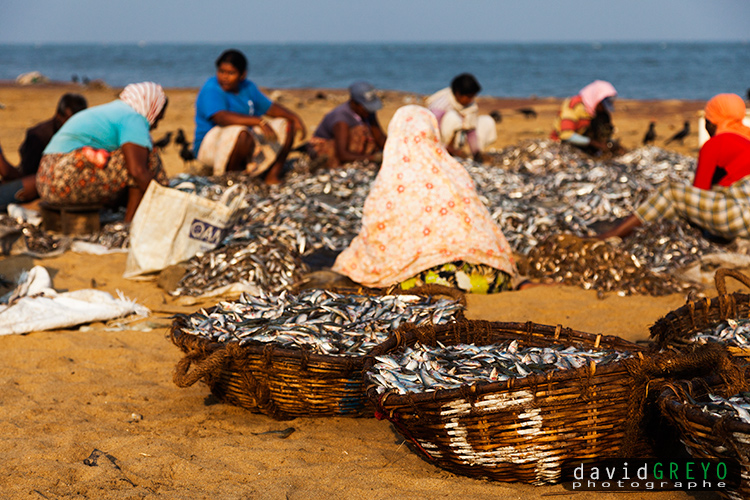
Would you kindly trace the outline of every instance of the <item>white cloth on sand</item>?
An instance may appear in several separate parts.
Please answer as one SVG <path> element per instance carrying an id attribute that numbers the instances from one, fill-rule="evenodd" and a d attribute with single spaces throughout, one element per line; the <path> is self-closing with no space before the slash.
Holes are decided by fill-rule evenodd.
<path id="1" fill-rule="evenodd" d="M 30 333 L 28 332 L 69 327 L 97 321 L 105 321 L 135 313 L 142 316 L 148 315 L 148 309 L 124 297 L 120 292 L 117 299 L 110 294 L 101 290 L 89 289 L 60 293 L 54 290 L 48 272 L 42 266 L 35 266 L 32 270 L 25 274 L 17 288 L 6 298 L 8 305 L 0 305 L 0 335 Z"/>

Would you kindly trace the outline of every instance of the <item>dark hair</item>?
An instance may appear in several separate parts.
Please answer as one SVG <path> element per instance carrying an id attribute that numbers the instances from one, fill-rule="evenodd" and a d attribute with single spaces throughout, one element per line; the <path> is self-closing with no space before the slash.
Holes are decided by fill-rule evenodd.
<path id="1" fill-rule="evenodd" d="M 228 49 L 221 54 L 215 63 L 217 69 L 222 63 L 228 63 L 235 67 L 240 73 L 245 73 L 248 68 L 248 64 L 247 59 L 243 53 L 235 49 Z"/>
<path id="2" fill-rule="evenodd" d="M 481 87 L 475 77 L 471 74 L 467 73 L 463 73 L 454 78 L 451 83 L 451 89 L 454 94 L 459 94 L 467 96 L 472 96 L 477 94 L 481 91 Z"/>
<path id="3" fill-rule="evenodd" d="M 71 115 L 87 108 L 87 101 L 82 95 L 73 93 L 65 93 L 60 99 L 58 103 L 56 113 L 60 115 L 64 115 L 66 110 L 70 110 Z"/>

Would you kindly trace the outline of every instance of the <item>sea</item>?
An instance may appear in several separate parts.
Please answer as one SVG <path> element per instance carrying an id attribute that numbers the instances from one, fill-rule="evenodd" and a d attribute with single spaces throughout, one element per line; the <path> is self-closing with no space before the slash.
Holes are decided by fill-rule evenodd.
<path id="1" fill-rule="evenodd" d="M 746 96 L 750 83 L 750 43 L 701 42 L 607 43 L 366 43 L 340 44 L 306 43 L 261 44 L 141 44 L 0 44 L 0 80 L 14 80 L 21 74 L 36 70 L 54 81 L 101 80 L 114 88 L 141 81 L 156 81 L 166 88 L 198 88 L 215 72 L 214 61 L 224 49 L 235 48 L 245 52 L 250 63 L 248 77 L 263 88 L 345 88 L 355 80 L 367 80 L 378 88 L 422 94 L 428 94 L 446 86 L 455 75 L 465 72 L 474 73 L 482 87 L 482 95 L 508 98 L 561 97 L 572 95 L 594 79 L 604 79 L 614 84 L 623 99 L 673 99 L 706 100 L 718 93 L 731 92 Z"/>

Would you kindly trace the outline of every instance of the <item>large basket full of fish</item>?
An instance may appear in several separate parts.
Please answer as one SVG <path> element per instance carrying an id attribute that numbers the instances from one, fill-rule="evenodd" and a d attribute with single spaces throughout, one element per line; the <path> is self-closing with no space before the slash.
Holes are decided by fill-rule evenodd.
<path id="1" fill-rule="evenodd" d="M 726 278 L 731 277 L 750 287 L 750 278 L 736 270 L 718 269 L 715 275 L 715 284 L 718 294 L 716 298 L 691 301 L 661 318 L 650 329 L 652 339 L 662 348 L 672 347 L 681 350 L 688 350 L 697 345 L 709 343 L 718 343 L 724 345 L 733 356 L 750 359 L 750 295 L 737 292 L 727 293 Z"/>
<path id="2" fill-rule="evenodd" d="M 740 484 L 730 484 L 718 493 L 725 497 L 738 500 L 750 498 L 750 393 L 744 391 L 749 389 L 741 371 L 737 370 L 735 377 L 725 377 L 721 379 L 717 377 L 699 378 L 688 381 L 680 381 L 665 387 L 659 398 L 659 405 L 664 416 L 677 430 L 681 440 L 690 455 L 697 459 L 709 459 L 725 461 L 736 461 L 740 469 Z"/>
<path id="3" fill-rule="evenodd" d="M 387 419 L 430 461 L 454 473 L 497 480 L 538 484 L 554 483 L 561 479 L 563 463 L 571 459 L 652 456 L 652 447 L 643 430 L 647 397 L 663 379 L 707 370 L 716 365 L 724 351 L 686 355 L 671 353 L 647 354 L 643 347 L 614 336 L 594 335 L 565 328 L 529 323 L 504 323 L 480 321 L 464 321 L 446 325 L 418 327 L 405 326 L 371 352 L 365 361 L 364 370 L 368 397 L 376 407 L 378 417 Z"/>
<path id="4" fill-rule="evenodd" d="M 277 295 L 243 296 L 236 302 L 222 302 L 209 310 L 202 310 L 193 314 L 174 316 L 170 339 L 186 354 L 176 367 L 174 381 L 179 387 L 187 387 L 202 379 L 219 400 L 282 420 L 303 416 L 362 416 L 373 412 L 365 395 L 361 372 L 364 356 L 402 324 L 443 324 L 463 318 L 465 299 L 460 290 L 432 285 L 402 293 L 398 290 L 389 294 L 348 294 L 316 289 L 304 291 L 296 295 L 284 292 Z"/>

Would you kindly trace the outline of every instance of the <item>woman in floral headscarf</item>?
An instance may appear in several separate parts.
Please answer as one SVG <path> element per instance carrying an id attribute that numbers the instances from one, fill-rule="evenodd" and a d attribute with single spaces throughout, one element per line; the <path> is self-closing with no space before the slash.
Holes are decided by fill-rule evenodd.
<path id="1" fill-rule="evenodd" d="M 383 287 L 399 284 L 404 288 L 433 283 L 455 286 L 466 291 L 488 293 L 511 289 L 517 278 L 517 272 L 508 243 L 477 194 L 472 180 L 468 173 L 446 150 L 440 141 L 436 117 L 426 108 L 410 105 L 399 108 L 389 124 L 382 165 L 365 202 L 361 232 L 338 257 L 332 269 L 367 287 Z"/>
<path id="2" fill-rule="evenodd" d="M 738 237 L 750 237 L 750 128 L 741 124 L 745 114 L 745 104 L 740 96 L 733 94 L 719 94 L 708 101 L 705 109 L 706 129 L 711 137 L 700 150 L 693 186 L 677 182 L 669 182 L 664 184 L 617 227 L 599 236 L 602 240 L 613 236 L 624 237 L 643 224 L 662 218 L 683 218 L 703 229 L 706 237 L 720 242 Z"/>
<path id="3" fill-rule="evenodd" d="M 130 222 L 152 178 L 161 184 L 167 184 L 167 179 L 158 154 L 153 148 L 150 132 L 163 117 L 168 100 L 161 86 L 150 81 L 128 85 L 121 93 L 118 100 L 81 111 L 69 119 L 54 136 L 46 148 L 37 175 L 37 185 L 42 201 L 62 205 L 99 205 L 115 200 L 127 189 L 128 198 L 125 219 Z"/>

